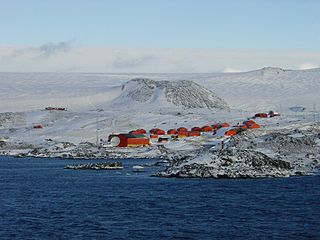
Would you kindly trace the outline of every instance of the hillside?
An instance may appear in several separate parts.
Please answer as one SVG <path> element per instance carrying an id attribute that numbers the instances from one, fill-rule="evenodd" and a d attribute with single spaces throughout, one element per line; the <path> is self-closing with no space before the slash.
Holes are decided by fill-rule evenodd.
<path id="1" fill-rule="evenodd" d="M 238 73 L 231 73 L 216 75 L 202 75 L 197 81 L 198 83 L 214 87 L 219 96 L 226 100 L 231 107 L 251 111 L 262 111 L 265 109 L 275 109 L 282 112 L 287 112 L 291 106 L 305 106 L 309 111 L 313 111 L 313 105 L 315 101 L 320 109 L 320 96 L 318 93 L 320 90 L 320 69 L 300 70 L 286 70 L 279 68 L 273 68 L 270 67 L 248 72 Z"/>
<path id="2" fill-rule="evenodd" d="M 154 105 L 154 107 L 181 107 L 189 109 L 191 108 L 226 109 L 228 108 L 227 103 L 221 99 L 212 91 L 192 81 L 183 80 L 174 82 L 170 81 L 157 81 L 145 78 L 136 78 L 122 85 L 122 92 L 118 98 L 113 101 L 114 104 L 129 104 L 131 105 L 135 103 Z"/>
<path id="3" fill-rule="evenodd" d="M 128 87 L 124 93 L 121 87 L 133 85 L 147 87 L 146 83 L 125 84 L 132 79 L 152 79 L 152 81 L 164 81 L 169 90 L 173 88 L 176 81 L 183 86 L 183 79 L 186 83 L 192 81 L 211 91 L 220 98 L 227 102 L 230 108 L 252 111 L 260 111 L 266 109 L 273 109 L 285 111 L 290 107 L 301 105 L 307 107 L 307 110 L 312 110 L 314 102 L 320 102 L 320 69 L 302 70 L 286 70 L 278 68 L 265 68 L 249 72 L 235 73 L 182 74 L 116 74 L 94 73 L 0 73 L 0 108 L 0 112 L 23 111 L 41 109 L 49 105 L 61 105 L 79 111 L 107 107 L 121 95 L 129 94 Z M 174 104 L 183 104 L 183 97 L 178 98 L 174 92 L 168 91 L 168 100 Z M 205 106 L 206 102 L 202 101 L 195 106 Z M 152 94 L 160 100 L 160 95 Z M 161 90 L 161 85 L 156 88 Z M 150 96 L 149 101 L 153 100 Z"/>
<path id="4" fill-rule="evenodd" d="M 0 73 L 0 137 L 8 137 L 16 141 L 41 141 L 48 138 L 63 141 L 79 142 L 84 141 L 96 142 L 97 121 L 98 121 L 99 137 L 105 138 L 110 132 L 123 132 L 142 127 L 148 129 L 158 127 L 166 129 L 175 128 L 180 126 L 189 127 L 208 124 L 220 121 L 226 121 L 236 124 L 256 112 L 272 110 L 280 111 L 286 121 L 281 122 L 281 127 L 287 124 L 287 117 L 294 117 L 300 113 L 291 111 L 292 107 L 301 106 L 306 108 L 303 114 L 310 115 L 305 119 L 314 120 L 313 111 L 314 103 L 317 113 L 320 105 L 320 69 L 297 71 L 274 68 L 265 68 L 249 72 L 237 73 L 179 74 L 116 74 L 94 73 Z M 60 112 L 43 110 L 49 106 L 66 107 L 68 111 Z M 42 124 L 45 128 L 38 130 L 32 129 L 35 124 Z M 318 113 L 315 119 L 319 119 Z"/>

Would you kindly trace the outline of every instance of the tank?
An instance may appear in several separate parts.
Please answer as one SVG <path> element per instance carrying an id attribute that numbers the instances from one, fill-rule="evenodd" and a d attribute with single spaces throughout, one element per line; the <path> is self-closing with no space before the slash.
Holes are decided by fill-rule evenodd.
<path id="1" fill-rule="evenodd" d="M 110 141 L 110 142 L 113 147 L 117 147 L 120 143 L 120 138 L 117 136 L 113 136 Z"/>

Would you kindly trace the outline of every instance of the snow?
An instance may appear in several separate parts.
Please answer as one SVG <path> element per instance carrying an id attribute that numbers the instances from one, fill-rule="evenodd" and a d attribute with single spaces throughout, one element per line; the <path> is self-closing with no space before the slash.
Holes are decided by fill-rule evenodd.
<path id="1" fill-rule="evenodd" d="M 166 130 L 173 128 L 201 126 L 222 122 L 228 122 L 233 126 L 241 123 L 258 112 L 266 112 L 273 110 L 280 113 L 280 117 L 261 119 L 254 119 L 263 127 L 248 132 L 248 138 L 257 145 L 257 150 L 272 158 L 278 155 L 275 146 L 264 147 L 264 141 L 271 133 L 290 132 L 283 138 L 308 141 L 308 131 L 315 131 L 316 127 L 312 124 L 320 119 L 317 105 L 320 101 L 320 69 L 294 71 L 277 68 L 265 68 L 253 71 L 238 73 L 169 74 L 116 74 L 94 73 L 0 73 L 0 139 L 6 139 L 11 154 L 25 152 L 36 147 L 40 147 L 49 151 L 60 147 L 59 143 L 68 141 L 77 145 L 84 142 L 96 143 L 97 137 L 105 140 L 110 133 L 127 132 L 134 129 L 143 128 L 147 130 L 157 127 Z M 151 148 L 118 150 L 117 155 L 155 157 L 162 151 L 157 148 L 163 145 L 169 151 L 188 152 L 197 151 L 198 147 L 220 149 L 222 140 L 226 143 L 231 139 L 223 135 L 229 128 L 222 128 L 214 135 L 206 133 L 199 137 L 188 138 L 161 144 L 153 144 Z M 47 106 L 66 107 L 68 111 L 44 111 Z M 305 111 L 292 111 L 292 107 L 305 106 Z M 36 124 L 44 125 L 44 129 L 33 129 Z M 207 157 L 201 157 L 197 161 L 206 161 Z M 58 156 L 69 148 L 57 152 Z M 319 139 L 314 139 L 315 144 L 319 145 Z M 304 156 L 309 153 L 303 151 Z M 240 141 L 245 145 L 245 141 Z"/>
<path id="2" fill-rule="evenodd" d="M 214 92 L 228 103 L 231 108 L 249 111 L 268 111 L 264 109 L 271 109 L 283 112 L 294 106 L 305 106 L 307 111 L 313 110 L 313 102 L 319 102 L 319 97 L 320 80 L 319 82 L 320 69 L 292 71 L 273 68 L 263 69 L 244 73 L 204 74 L 113 74 L 91 73 L 0 73 L 0 100 L 5 103 L 0 106 L 0 112 L 11 112 L 31 110 L 38 110 L 50 105 L 64 106 L 77 111 L 92 109 L 105 106 L 121 94 L 121 87 L 130 80 L 136 78 L 146 78 L 159 81 L 171 81 L 190 80 L 203 86 Z"/>
<path id="3" fill-rule="evenodd" d="M 292 106 L 303 105 L 307 108 L 304 114 L 310 115 L 313 108 L 313 102 L 319 101 L 320 82 L 318 80 L 320 69 L 297 71 L 284 70 L 276 68 L 266 68 L 245 73 L 205 74 L 119 74 L 85 73 L 0 73 L 0 101 L 5 104 L 0 104 L 0 112 L 13 112 L 10 120 L 3 124 L 3 129 L 13 128 L 19 132 L 10 136 L 25 140 L 37 137 L 41 139 L 50 138 L 75 142 L 88 141 L 95 142 L 97 115 L 99 119 L 99 130 L 98 135 L 104 138 L 111 132 L 124 132 L 140 127 L 148 129 L 158 127 L 166 129 L 183 126 L 190 127 L 225 121 L 235 124 L 240 123 L 257 112 L 275 110 L 285 114 L 287 119 L 281 119 L 280 122 L 301 121 L 300 113 L 292 113 L 288 108 Z M 190 109 L 172 104 L 177 97 L 167 99 L 166 91 L 176 88 L 182 88 L 190 90 L 190 86 L 202 95 L 206 95 L 204 87 L 213 93 L 216 101 L 220 96 L 230 107 L 231 111 L 213 109 L 209 110 L 198 108 Z M 68 112 L 42 111 L 47 106 L 67 107 Z M 191 106 L 197 106 L 194 96 L 187 96 L 185 102 Z M 133 102 L 132 97 L 138 97 L 135 91 L 142 91 L 140 97 L 148 99 Z M 30 128 L 35 124 L 43 124 L 45 128 L 36 131 Z M 270 121 L 278 121 L 278 119 L 261 120 L 261 125 L 269 125 Z M 103 112 L 96 113 L 97 108 L 103 108 Z M 218 132 L 216 137 L 222 136 L 224 132 Z M 187 81 L 193 81 L 201 86 L 195 85 Z"/>

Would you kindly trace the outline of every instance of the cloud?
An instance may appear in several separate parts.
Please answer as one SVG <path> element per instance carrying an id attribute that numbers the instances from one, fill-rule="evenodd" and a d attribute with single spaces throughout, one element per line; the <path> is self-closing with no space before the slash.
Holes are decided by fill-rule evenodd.
<path id="1" fill-rule="evenodd" d="M 42 45 L 38 48 L 35 50 L 38 50 L 41 54 L 42 55 L 48 57 L 56 54 L 61 52 L 66 53 L 72 50 L 73 41 L 69 40 L 70 41 L 64 41 L 56 43 L 47 43 Z"/>
<path id="2" fill-rule="evenodd" d="M 22 47 L 24 48 L 17 47 L 19 48 L 13 49 L 12 53 L 7 57 L 10 58 L 8 57 L 12 58 L 16 58 L 28 56 L 34 55 L 35 51 L 35 48 L 27 47 Z"/>
<path id="3" fill-rule="evenodd" d="M 303 63 L 298 66 L 298 69 L 303 70 L 309 69 L 318 68 L 320 67 L 320 65 L 314 63 L 308 62 L 307 63 Z"/>
<path id="4" fill-rule="evenodd" d="M 139 67 L 146 64 L 149 64 L 155 61 L 157 57 L 153 56 L 147 56 L 149 55 L 134 58 L 130 57 L 129 58 L 121 55 L 118 55 L 113 62 L 112 66 L 117 69 L 130 68 L 134 68 Z"/>
<path id="5" fill-rule="evenodd" d="M 242 70 L 234 68 L 228 67 L 227 67 L 223 69 L 223 72 L 226 73 L 240 72 L 244 72 Z"/>
<path id="6" fill-rule="evenodd" d="M 63 41 L 55 43 L 46 43 L 38 47 L 28 46 L 0 46 L 0 72 L 72 72 L 96 72 L 129 73 L 194 73 L 217 72 L 231 72 L 248 71 L 256 69 L 260 69 L 267 66 L 274 66 L 286 69 L 307 69 L 320 66 L 314 63 L 320 63 L 320 52 L 312 51 L 256 50 L 227 49 L 223 50 L 219 49 L 173 49 L 141 48 L 117 48 L 95 47 L 74 47 L 72 41 Z"/>
<path id="7" fill-rule="evenodd" d="M 73 48 L 73 41 L 69 40 L 70 41 L 63 41 L 55 43 L 49 42 L 51 43 L 46 43 L 38 47 L 19 47 L 13 51 L 10 57 L 14 58 L 25 57 L 50 57 L 57 54 L 62 53 L 66 53 L 70 52 Z"/>

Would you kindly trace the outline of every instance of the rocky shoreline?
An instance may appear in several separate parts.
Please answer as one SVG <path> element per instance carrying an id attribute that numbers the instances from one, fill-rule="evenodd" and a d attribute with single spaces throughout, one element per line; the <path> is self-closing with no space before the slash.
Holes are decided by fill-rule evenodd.
<path id="1" fill-rule="evenodd" d="M 293 129 L 277 129 L 273 131 L 246 131 L 234 137 L 226 144 L 223 150 L 191 143 L 187 143 L 189 148 L 181 149 L 167 145 L 154 145 L 149 147 L 133 148 L 100 148 L 93 144 L 88 142 L 83 142 L 77 145 L 66 142 L 59 142 L 49 141 L 40 146 L 33 146 L 26 144 L 20 143 L 16 145 L 8 145 L 0 149 L 0 153 L 11 153 L 7 155 L 19 157 L 37 157 L 71 159 L 160 159 L 168 163 L 165 170 L 154 175 L 160 177 L 195 178 L 252 178 L 275 177 L 284 177 L 307 174 L 320 171 L 320 124 L 316 124 Z M 91 168 L 99 167 L 93 165 L 94 166 L 85 166 Z"/>
<path id="2" fill-rule="evenodd" d="M 92 163 L 86 164 L 72 165 L 68 165 L 65 167 L 64 167 L 65 169 L 80 170 L 118 170 L 123 169 L 123 166 L 121 162 L 104 162 L 102 163 Z"/>
<path id="3" fill-rule="evenodd" d="M 286 177 L 300 175 L 306 175 L 320 171 L 320 124 L 309 125 L 300 128 L 288 129 L 283 129 L 269 132 L 261 131 L 247 131 L 231 138 L 224 150 L 212 149 L 203 149 L 185 156 L 174 154 L 169 166 L 162 172 L 155 175 L 161 177 L 201 178 L 253 178 L 276 177 Z"/>
<path id="4" fill-rule="evenodd" d="M 0 148 L 0 156 L 11 156 L 24 158 L 25 157 L 47 158 L 51 158 L 72 159 L 77 160 L 86 159 L 90 160 L 101 159 L 129 159 L 127 158 L 136 159 L 166 159 L 165 155 L 158 149 L 162 148 L 159 146 L 154 146 L 129 149 L 123 149 L 112 147 L 106 148 L 98 146 L 89 142 L 84 142 L 77 145 L 67 142 L 49 142 L 43 144 L 39 146 L 33 146 L 25 144 L 13 145 L 8 145 L 5 150 Z"/>
<path id="5" fill-rule="evenodd" d="M 232 149 L 234 150 L 216 151 L 211 151 L 203 152 L 195 156 L 173 161 L 164 171 L 157 174 L 154 176 L 165 177 L 192 178 L 255 178 L 278 177 L 287 177 L 295 175 L 301 175 L 305 173 L 295 171 L 288 162 L 280 160 L 275 160 L 259 152 L 248 150 L 240 150 Z M 206 160 L 199 161 L 199 159 L 204 159 Z"/>

